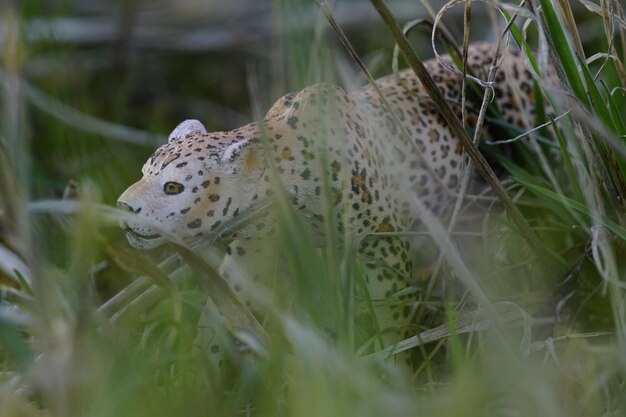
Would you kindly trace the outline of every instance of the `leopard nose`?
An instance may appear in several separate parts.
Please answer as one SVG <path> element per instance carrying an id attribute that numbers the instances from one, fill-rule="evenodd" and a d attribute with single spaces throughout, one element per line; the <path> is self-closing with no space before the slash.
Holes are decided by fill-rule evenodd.
<path id="1" fill-rule="evenodd" d="M 116 204 L 119 209 L 128 212 L 137 214 L 141 212 L 141 207 L 134 209 L 133 207 L 126 203 L 118 200 Z M 128 225 L 126 221 L 122 219 L 119 219 L 119 227 L 124 230 L 128 228 Z"/>
<path id="2" fill-rule="evenodd" d="M 138 214 L 141 212 L 142 208 L 140 207 L 139 207 L 135 209 L 133 207 L 126 203 L 121 201 L 117 201 L 117 207 L 122 210 Z"/>

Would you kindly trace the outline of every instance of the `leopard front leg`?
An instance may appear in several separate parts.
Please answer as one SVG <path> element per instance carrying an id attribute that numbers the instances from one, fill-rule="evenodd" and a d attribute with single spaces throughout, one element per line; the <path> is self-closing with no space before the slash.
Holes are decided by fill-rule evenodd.
<path id="1" fill-rule="evenodd" d="M 225 256 L 219 268 L 219 273 L 228 283 L 242 302 L 260 317 L 270 299 L 268 292 L 272 284 L 272 279 L 275 275 L 276 261 L 275 245 L 270 237 L 263 239 L 249 239 L 235 240 L 227 247 Z M 222 368 L 226 358 L 225 353 L 236 351 L 236 343 L 226 329 L 225 320 L 211 299 L 208 298 L 199 318 L 197 334 L 195 344 L 200 353 L 217 369 Z"/>
<path id="2" fill-rule="evenodd" d="M 367 290 L 367 295 L 359 291 L 361 300 L 369 299 L 374 309 L 375 318 L 368 314 L 367 322 L 375 320 L 385 347 L 392 346 L 408 337 L 408 330 L 414 305 L 410 285 L 411 263 L 408 255 L 409 243 L 407 238 L 399 237 L 371 237 L 364 240 L 359 247 L 360 258 L 363 262 L 364 279 Z M 240 299 L 260 317 L 268 310 L 266 302 L 272 298 L 268 293 L 273 284 L 272 279 L 279 273 L 277 269 L 280 258 L 276 252 L 276 245 L 269 239 L 234 240 L 229 246 L 225 257 L 220 267 L 220 273 L 233 288 Z M 208 299 L 199 322 L 196 344 L 204 354 L 218 369 L 222 368 L 228 347 L 233 348 L 233 339 L 223 331 L 224 327 L 218 322 L 223 319 L 210 299 Z M 395 358 L 398 363 L 409 363 L 408 355 L 400 355 Z M 375 350 L 379 350 L 382 346 L 376 345 Z"/>
<path id="3" fill-rule="evenodd" d="M 265 310 L 264 306 L 269 300 L 268 290 L 271 286 L 276 275 L 277 263 L 276 244 L 272 237 L 235 240 L 226 249 L 226 254 L 220 266 L 220 274 L 231 286 L 235 291 L 238 297 L 254 312 L 259 312 Z"/>

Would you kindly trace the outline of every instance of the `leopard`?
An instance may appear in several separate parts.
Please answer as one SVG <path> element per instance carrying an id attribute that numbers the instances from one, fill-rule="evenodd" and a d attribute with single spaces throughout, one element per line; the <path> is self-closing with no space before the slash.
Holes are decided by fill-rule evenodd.
<path id="1" fill-rule="evenodd" d="M 286 196 L 292 208 L 318 230 L 325 230 L 321 225 L 334 215 L 335 224 L 355 236 L 375 236 L 361 241 L 357 251 L 362 263 L 367 290 L 373 302 L 386 346 L 404 338 L 413 310 L 410 292 L 413 263 L 410 237 L 401 232 L 415 229 L 422 221 L 412 202 L 417 198 L 436 219 L 444 219 L 450 212 L 460 185 L 465 158 L 461 142 L 453 133 L 411 68 L 377 79 L 376 86 L 367 85 L 350 92 L 331 84 L 316 84 L 280 97 L 261 119 L 230 131 L 208 132 L 199 120 L 185 120 L 173 130 L 167 141 L 152 154 L 142 168 L 143 177 L 123 192 L 117 202 L 118 207 L 145 221 L 123 221 L 122 226 L 131 245 L 138 249 L 148 250 L 163 245 L 172 235 L 189 245 L 211 236 L 256 204 L 275 198 L 279 192 Z M 502 49 L 500 66 L 491 85 L 494 105 L 501 121 L 528 130 L 535 122 L 536 105 L 535 80 L 520 51 L 511 47 Z M 250 279 L 244 276 L 259 274 L 254 264 L 263 257 L 263 237 L 275 234 L 276 219 L 269 214 L 249 225 L 220 236 L 227 248 L 220 272 L 243 299 L 252 299 L 258 275 Z M 462 116 L 463 77 L 445 67 L 439 59 L 424 61 L 425 68 L 458 117 Z M 497 45 L 480 41 L 469 46 L 466 66 L 474 77 L 484 76 L 496 58 Z M 470 99 L 465 105 L 469 127 L 475 126 L 479 101 Z M 451 61 L 450 55 L 443 55 L 443 61 Z"/>

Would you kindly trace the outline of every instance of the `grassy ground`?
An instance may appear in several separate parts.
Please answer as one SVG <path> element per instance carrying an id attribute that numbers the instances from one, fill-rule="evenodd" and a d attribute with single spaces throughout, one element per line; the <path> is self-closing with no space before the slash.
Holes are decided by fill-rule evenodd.
<path id="1" fill-rule="evenodd" d="M 200 118 L 210 131 L 234 128 L 252 119 L 255 107 L 266 109 L 278 96 L 321 80 L 353 86 L 367 82 L 314 2 L 278 0 L 262 5 L 252 2 L 49 2 L 31 0 L 0 3 L 1 72 L 0 184 L 0 416 L 66 416 L 275 415 L 620 416 L 626 413 L 624 389 L 626 340 L 626 217 L 625 88 L 626 20 L 619 2 L 531 1 L 523 10 L 509 7 L 496 22 L 494 10 L 472 3 L 472 19 L 464 22 L 462 0 L 442 21 L 457 40 L 464 39 L 463 26 L 471 27 L 471 39 L 498 38 L 513 15 L 518 14 L 509 30 L 514 45 L 532 45 L 527 57 L 541 71 L 548 55 L 561 68 L 562 90 L 535 88 L 553 104 L 555 120 L 543 110 L 536 119 L 545 126 L 511 145 L 513 157 L 493 151 L 502 146 L 480 146 L 502 173 L 500 182 L 524 219 L 521 225 L 504 208 L 507 203 L 490 196 L 481 205 L 489 216 L 461 221 L 449 240 L 445 233 L 422 239 L 414 289 L 418 294 L 414 337 L 405 342 L 417 359 L 415 369 L 400 369 L 383 354 L 373 354 L 359 343 L 354 324 L 358 312 L 350 297 L 361 277 L 349 247 L 317 250 L 296 218 L 282 225 L 277 245 L 285 257 L 291 282 L 275 288 L 266 301 L 273 306 L 261 319 L 262 330 L 233 314 L 233 320 L 262 342 L 266 331 L 272 344 L 253 344 L 258 355 L 245 353 L 225 342 L 225 355 L 233 362 L 228 372 L 217 372 L 193 346 L 207 288 L 232 312 L 240 308 L 211 283 L 216 257 L 202 263 L 192 254 L 159 264 L 172 253 L 130 254 L 110 208 L 119 194 L 139 177 L 142 163 L 177 123 L 186 118 Z M 367 1 L 340 1 L 332 11 L 364 64 L 376 77 L 390 72 L 394 37 L 390 26 Z M 428 15 L 428 2 L 390 2 L 398 20 Z M 428 26 L 420 26 L 409 35 L 419 57 L 429 56 Z M 400 64 L 416 62 L 405 48 Z M 431 1 L 435 14 L 443 4 Z M 339 329 L 332 339 L 328 328 Z"/>

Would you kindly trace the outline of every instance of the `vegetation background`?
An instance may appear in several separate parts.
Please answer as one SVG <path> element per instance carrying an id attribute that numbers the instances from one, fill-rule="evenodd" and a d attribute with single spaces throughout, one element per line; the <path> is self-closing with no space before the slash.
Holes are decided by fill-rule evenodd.
<path id="1" fill-rule="evenodd" d="M 528 21 L 528 40 L 535 49 L 543 32 L 553 48 L 553 58 L 562 65 L 568 100 L 548 89 L 540 94 L 553 98 L 558 122 L 540 110 L 537 121 L 547 125 L 515 144 L 516 159 L 493 153 L 492 157 L 505 172 L 503 183 L 555 265 L 547 269 L 516 231 L 503 211 L 488 205 L 490 215 L 474 229 L 457 228 L 451 241 L 436 237 L 428 249 L 436 260 L 440 249 L 444 263 L 426 266 L 418 272 L 417 338 L 406 341 L 420 361 L 413 371 L 401 370 L 383 355 L 366 355 L 348 340 L 331 341 L 322 329 L 329 311 L 342 311 L 341 322 L 355 313 L 347 307 L 306 302 L 310 281 L 319 280 L 318 296 L 337 301 L 332 283 L 347 281 L 348 252 L 333 256 L 315 251 L 297 226 L 286 228 L 281 240 L 297 290 L 293 304 L 301 304 L 302 313 L 294 316 L 283 302 L 263 324 L 273 337 L 271 348 L 258 361 L 230 346 L 233 372 L 218 373 L 192 347 L 206 292 L 178 260 L 160 264 L 164 253 L 128 260 L 125 239 L 106 209 L 128 185 L 138 179 L 144 161 L 182 119 L 201 119 L 209 131 L 230 130 L 254 119 L 254 108 L 267 109 L 276 98 L 321 80 L 355 87 L 367 83 L 314 1 L 89 0 L 0 0 L 0 369 L 0 416 L 320 415 L 555 416 L 620 416 L 625 414 L 626 338 L 624 176 L 626 169 L 625 76 L 626 24 L 622 3 L 616 0 L 525 2 L 535 8 L 515 21 L 519 31 Z M 340 0 L 329 6 L 364 64 L 377 77 L 390 73 L 394 38 L 368 0 Z M 500 33 L 492 12 L 507 2 L 459 2 L 444 18 L 445 26 L 461 46 L 464 25 L 469 25 L 471 40 L 497 40 Z M 414 18 L 431 18 L 445 2 L 397 0 L 388 3 L 401 25 Z M 420 59 L 432 56 L 429 26 L 421 24 L 408 36 Z M 135 302 L 146 287 L 133 287 L 137 275 L 151 275 L 144 283 L 163 289 L 147 303 Z M 177 276 L 174 290 L 153 266 L 157 264 Z M 471 3 L 472 18 L 464 23 L 464 7 Z M 105 303 L 120 292 L 125 295 L 113 306 Z"/>

